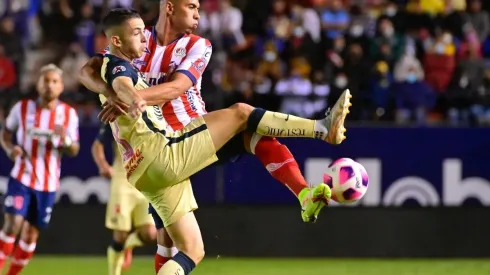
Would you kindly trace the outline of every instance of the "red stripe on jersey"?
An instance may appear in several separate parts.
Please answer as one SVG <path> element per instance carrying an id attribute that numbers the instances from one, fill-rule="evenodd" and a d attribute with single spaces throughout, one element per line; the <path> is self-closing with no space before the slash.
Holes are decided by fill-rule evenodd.
<path id="1" fill-rule="evenodd" d="M 174 130 L 178 130 L 184 128 L 184 126 L 180 121 L 175 113 L 173 106 L 171 102 L 167 102 L 163 107 L 163 114 L 167 122 L 173 129 Z M 176 45 L 178 40 L 166 46 L 165 50 L 164 51 L 163 57 L 161 65 L 161 72 L 165 72 L 167 71 L 171 61 L 173 53 L 173 51 Z"/>
<path id="2" fill-rule="evenodd" d="M 190 39 L 187 45 L 186 46 L 186 53 L 190 53 L 189 52 L 196 42 L 199 41 L 200 37 L 195 35 L 190 35 L 189 38 Z"/>
<path id="3" fill-rule="evenodd" d="M 22 135 L 21 147 L 25 148 L 26 134 L 27 133 L 26 128 L 26 118 L 27 114 L 28 100 L 22 100 L 21 105 L 21 115 Z M 22 176 L 23 176 L 26 164 L 25 163 L 25 159 L 21 159 L 20 169 L 19 170 L 16 178 L 20 183 L 22 180 Z"/>
<path id="4" fill-rule="evenodd" d="M 46 145 L 46 150 L 44 158 L 45 173 L 44 174 L 44 185 L 43 189 L 44 191 L 48 191 L 49 190 L 50 170 L 50 162 L 53 145 L 52 141 L 48 141 Z M 48 129 L 50 130 L 54 130 L 55 126 L 56 110 L 58 108 L 54 108 L 56 109 L 50 111 Z"/>
<path id="5" fill-rule="evenodd" d="M 33 137 L 32 140 L 31 160 L 32 170 L 31 172 L 30 187 L 34 189 L 36 184 L 37 175 L 36 171 L 37 163 L 37 159 L 39 142 L 37 137 Z M 34 128 L 39 128 L 40 124 L 42 108 L 36 105 L 35 118 Z"/>

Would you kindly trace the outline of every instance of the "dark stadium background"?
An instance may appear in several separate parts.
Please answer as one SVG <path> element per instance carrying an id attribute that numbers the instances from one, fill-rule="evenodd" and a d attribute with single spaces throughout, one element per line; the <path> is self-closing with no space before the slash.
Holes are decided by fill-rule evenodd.
<path id="1" fill-rule="evenodd" d="M 341 146 L 333 147 L 314 141 L 285 140 L 312 185 L 320 182 L 323 168 L 334 158 L 351 157 L 362 163 L 370 175 L 370 189 L 358 207 L 333 207 L 324 211 L 316 225 L 306 225 L 301 222 L 298 202 L 288 191 L 270 177 L 256 159 L 246 155 L 234 164 L 206 169 L 193 178 L 195 193 L 201 207 L 197 212 L 205 240 L 208 258 L 195 274 L 295 274 L 299 273 L 378 274 L 490 274 L 488 260 L 475 260 L 490 256 L 488 246 L 490 242 L 490 171 L 489 166 L 490 138 L 490 1 L 482 0 L 397 0 L 316 0 L 306 1 L 235 0 L 229 8 L 224 0 L 202 0 L 199 34 L 213 42 L 213 56 L 204 76 L 202 90 L 209 112 L 239 102 L 313 118 L 320 116 L 345 87 L 354 94 L 353 111 L 349 117 L 348 139 Z M 77 108 L 81 121 L 81 152 L 77 158 L 63 160 L 60 196 L 49 231 L 43 232 L 35 258 L 24 274 L 59 274 L 51 270 L 58 268 L 74 270 L 70 274 L 105 274 L 103 255 L 111 235 L 104 227 L 105 204 L 108 196 L 108 182 L 98 177 L 98 171 L 90 156 L 90 147 L 99 127 L 97 97 L 80 86 L 77 80 L 78 71 L 88 58 L 107 44 L 100 30 L 100 16 L 115 5 L 132 6 L 140 11 L 149 25 L 158 15 L 157 1 L 132 0 L 1 0 L 0 8 L 0 126 L 12 105 L 19 99 L 36 93 L 33 88 L 41 66 L 54 61 L 64 70 L 65 85 L 64 100 Z M 4 192 L 12 163 L 0 151 L 0 192 Z M 136 259 L 130 274 L 149 274 L 152 266 L 151 258 Z M 345 23 L 337 30 L 322 28 L 321 24 L 335 23 L 335 18 L 345 18 Z M 151 245 L 134 252 L 143 255 L 153 255 L 156 246 Z M 350 260 L 346 258 L 378 258 L 374 260 Z M 393 258 L 419 258 L 419 260 L 389 260 Z"/>

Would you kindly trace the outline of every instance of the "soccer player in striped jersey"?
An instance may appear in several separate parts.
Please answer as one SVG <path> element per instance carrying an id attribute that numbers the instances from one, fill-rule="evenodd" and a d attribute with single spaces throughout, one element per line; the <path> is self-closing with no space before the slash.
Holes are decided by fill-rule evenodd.
<path id="1" fill-rule="evenodd" d="M 145 37 L 148 44 L 145 53 L 139 58 L 134 60 L 134 64 L 142 73 L 148 83 L 158 88 L 162 97 L 166 102 L 162 107 L 163 115 L 171 130 L 175 131 L 180 130 L 197 118 L 206 114 L 205 106 L 200 93 L 202 75 L 211 57 L 212 49 L 210 41 L 191 33 L 197 28 L 199 19 L 199 0 L 169 0 L 160 2 L 160 14 L 157 24 L 145 30 Z M 295 194 L 299 201 L 302 209 L 307 209 L 311 202 L 310 191 L 296 161 L 286 146 L 282 145 L 277 139 L 256 134 L 244 133 L 230 140 L 217 154 L 220 162 L 224 162 L 246 153 L 255 154 L 272 176 Z M 82 70 L 80 77 L 81 83 L 91 90 L 111 97 L 112 90 L 102 79 L 99 72 L 102 65 L 102 59 L 100 55 L 92 58 Z M 165 232 L 162 222 L 150 207 L 159 231 L 158 238 L 158 249 L 155 259 L 155 266 L 156 270 L 176 253 L 171 240 Z M 305 222 L 312 222 L 317 218 L 306 215 L 307 211 L 302 213 L 302 217 Z M 332 143 L 339 143 L 342 141 L 332 141 Z M 319 184 L 318 190 L 324 187 Z M 108 53 L 107 49 L 102 54 Z"/>
<path id="2" fill-rule="evenodd" d="M 0 135 L 0 142 L 2 147 L 15 164 L 11 172 L 4 203 L 5 207 L 4 223 L 0 235 L 0 270 L 4 266 L 7 256 L 12 258 L 7 275 L 19 274 L 33 256 L 41 229 L 45 229 L 50 221 L 60 180 L 61 157 L 65 154 L 72 157 L 77 155 L 79 151 L 78 132 L 79 119 L 75 110 L 58 99 L 63 90 L 62 72 L 56 65 L 51 64 L 42 68 L 37 88 L 39 96 L 37 100 L 22 100 L 14 105 L 6 120 L 6 124 Z M 14 244 L 20 232 L 20 236 L 16 248 Z M 15 134 L 18 144 L 12 143 Z"/>

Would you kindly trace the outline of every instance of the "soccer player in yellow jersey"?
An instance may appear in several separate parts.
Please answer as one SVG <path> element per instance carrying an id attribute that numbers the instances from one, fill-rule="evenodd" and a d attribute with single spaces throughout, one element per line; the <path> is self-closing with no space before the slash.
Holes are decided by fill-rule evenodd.
<path id="1" fill-rule="evenodd" d="M 106 210 L 106 219 L 105 224 L 107 228 L 113 231 L 113 240 L 107 250 L 108 265 L 109 275 L 121 275 L 123 269 L 127 269 L 131 260 L 131 252 L 133 248 L 155 241 L 156 237 L 156 229 L 152 218 L 148 211 L 148 201 L 138 190 L 128 183 L 121 157 L 116 146 L 114 146 L 115 151 L 113 165 L 111 166 L 106 159 L 104 149 L 104 145 L 115 145 L 110 125 L 106 124 L 102 126 L 96 139 L 92 145 L 92 156 L 98 167 L 101 176 L 111 179 L 110 195 Z M 135 230 L 131 233 L 132 227 Z"/>
<path id="2" fill-rule="evenodd" d="M 165 132 L 166 123 L 160 112 L 160 106 L 162 99 L 157 87 L 150 88 L 133 65 L 132 60 L 142 55 L 146 46 L 143 21 L 136 12 L 125 9 L 117 9 L 111 11 L 104 19 L 104 29 L 110 42 L 110 55 L 105 56 L 100 75 L 114 90 L 118 98 L 131 107 L 126 115 L 117 117 L 111 125 L 127 174 L 128 181 L 144 194 L 163 221 L 164 225 L 179 251 L 172 259 L 162 266 L 157 274 L 164 275 L 189 274 L 204 257 L 204 247 L 198 224 L 193 213 L 197 206 L 189 179 L 194 174 L 217 161 L 216 152 L 235 135 L 246 130 L 266 136 L 283 137 L 315 138 L 334 144 L 339 144 L 345 137 L 344 121 L 348 112 L 350 93 L 346 91 L 323 120 L 312 120 L 281 113 L 272 112 L 239 103 L 229 108 L 213 112 L 197 118 L 183 129 L 175 132 Z M 311 194 L 308 205 L 304 210 L 306 216 L 314 217 L 328 202 L 326 198 L 330 198 L 330 191 L 327 186 L 321 189 L 314 189 L 323 194 Z M 173 78 L 183 77 L 182 81 L 191 81 L 183 74 L 175 74 Z M 105 98 L 101 95 L 101 100 L 105 106 Z"/>

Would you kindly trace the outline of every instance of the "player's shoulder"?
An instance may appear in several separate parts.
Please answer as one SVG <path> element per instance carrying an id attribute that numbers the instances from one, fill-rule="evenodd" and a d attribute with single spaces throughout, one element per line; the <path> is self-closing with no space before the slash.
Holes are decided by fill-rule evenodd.
<path id="1" fill-rule="evenodd" d="M 69 104 L 63 101 L 59 100 L 58 108 L 62 109 L 63 110 L 68 113 L 77 115 L 77 112 L 75 108 Z"/>
<path id="2" fill-rule="evenodd" d="M 107 63 L 108 72 L 109 72 L 114 75 L 123 72 L 136 70 L 130 61 L 124 59 L 114 55 L 108 54 L 107 53 L 104 57 Z"/>
<path id="3" fill-rule="evenodd" d="M 210 40 L 207 39 L 198 35 L 192 34 L 188 34 L 182 38 L 186 38 L 190 41 L 187 43 L 192 44 L 196 44 L 196 43 L 203 46 L 211 46 L 211 44 Z"/>

